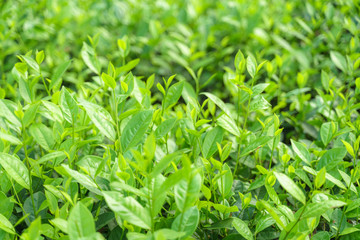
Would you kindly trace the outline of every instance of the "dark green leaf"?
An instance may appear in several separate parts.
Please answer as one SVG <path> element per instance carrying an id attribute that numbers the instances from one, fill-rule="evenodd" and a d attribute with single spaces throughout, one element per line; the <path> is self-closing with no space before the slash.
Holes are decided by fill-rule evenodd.
<path id="1" fill-rule="evenodd" d="M 269 136 L 262 136 L 249 143 L 241 152 L 240 158 L 241 157 L 243 157 L 258 149 L 263 146 L 270 141 L 273 137 Z"/>
<path id="2" fill-rule="evenodd" d="M 234 218 L 233 222 L 232 223 L 233 226 L 239 234 L 243 236 L 244 238 L 248 240 L 252 240 L 253 239 L 253 235 L 247 224 L 245 222 L 238 218 Z"/>
<path id="3" fill-rule="evenodd" d="M 203 142 L 202 147 L 203 153 L 205 158 L 209 159 L 217 150 L 217 143 L 221 143 L 221 140 L 222 142 L 224 132 L 222 128 L 218 127 L 215 127 L 207 133 Z"/>
<path id="4" fill-rule="evenodd" d="M 172 85 L 168 90 L 166 94 L 166 96 L 164 100 L 164 108 L 165 110 L 171 107 L 178 102 L 179 99 L 182 93 L 184 82 L 183 83 L 182 81 Z"/>
<path id="5" fill-rule="evenodd" d="M 130 149 L 131 148 L 135 146 L 141 141 L 143 136 L 148 128 L 151 122 L 153 114 L 153 110 L 146 110 L 139 112 L 134 115 L 125 127 L 122 133 L 121 138 L 121 144 L 122 150 L 124 153 Z"/>
<path id="6" fill-rule="evenodd" d="M 52 77 L 51 82 L 49 88 L 49 89 L 53 89 L 53 88 L 58 86 L 60 82 L 62 76 L 70 65 L 71 64 L 71 60 L 66 62 L 65 62 L 58 66 L 55 71 Z"/>
<path id="7" fill-rule="evenodd" d="M 316 170 L 320 170 L 321 168 L 326 167 L 326 170 L 327 172 L 331 170 L 336 167 L 341 160 L 346 156 L 347 152 L 346 148 L 344 147 L 340 147 L 342 148 L 334 148 L 327 151 L 325 153 L 320 159 L 318 163 L 317 162 Z"/>

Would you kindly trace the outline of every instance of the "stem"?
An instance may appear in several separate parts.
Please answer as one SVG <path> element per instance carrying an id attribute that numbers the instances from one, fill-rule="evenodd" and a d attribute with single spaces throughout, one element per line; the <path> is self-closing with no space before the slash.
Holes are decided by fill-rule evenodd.
<path id="1" fill-rule="evenodd" d="M 288 230 L 285 236 L 284 240 L 286 240 L 288 236 L 291 232 L 292 230 L 297 224 L 301 218 L 306 208 L 306 206 L 307 202 L 304 206 L 304 207 L 301 213 L 295 223 L 291 228 L 289 231 Z"/>
<path id="2" fill-rule="evenodd" d="M 148 197 L 149 203 L 149 210 L 151 221 L 151 230 L 150 228 L 151 233 L 153 233 L 155 226 L 153 213 L 152 208 L 153 210 L 152 197 L 152 193 L 150 189 L 150 186 L 149 186 L 148 185 L 148 194 L 149 198 Z M 150 180 L 152 183 L 153 179 L 152 179 Z M 147 180 L 148 184 L 149 185 L 149 182 L 149 181 L 148 182 Z"/>
<path id="3" fill-rule="evenodd" d="M 354 174 L 355 176 L 356 167 L 355 165 L 357 153 L 355 154 L 355 158 L 353 162 L 353 168 L 354 172 L 351 176 L 350 180 L 349 185 L 346 190 L 345 195 L 346 195 L 345 200 L 346 198 L 345 202 L 347 202 L 349 197 L 348 191 L 350 190 L 353 179 Z M 338 239 L 339 237 L 341 225 L 345 214 L 346 205 L 345 207 L 344 205 L 341 218 L 338 229 L 337 230 L 335 239 Z"/>
<path id="4" fill-rule="evenodd" d="M 120 141 L 121 132 L 120 131 L 118 115 L 118 107 L 116 99 L 115 91 L 113 88 L 112 92 L 113 100 L 113 108 L 115 124 L 116 124 L 117 137 L 119 141 L 119 146 L 117 150 L 118 150 L 118 157 L 122 152 Z M 117 149 L 117 146 L 116 147 Z"/>
<path id="5" fill-rule="evenodd" d="M 23 126 L 22 129 L 23 142 L 25 157 L 25 159 L 28 170 L 29 177 L 30 187 L 29 191 L 33 207 L 34 215 L 36 219 L 37 215 L 35 208 L 35 204 L 33 194 L 32 183 L 31 170 L 30 161 L 29 163 L 27 148 L 25 138 L 26 140 L 26 134 L 25 129 L 23 124 L 21 125 Z"/>
<path id="6" fill-rule="evenodd" d="M 43 83 L 46 91 L 48 94 L 48 96 L 51 96 L 50 89 L 49 90 L 47 86 L 44 78 L 41 71 L 41 69 L 39 66 L 40 75 Z"/>
<path id="7" fill-rule="evenodd" d="M 95 216 L 94 220 L 95 219 L 96 222 L 100 213 L 101 207 L 103 200 L 104 199 L 100 200 L 100 202 L 97 209 Z"/>
<path id="8" fill-rule="evenodd" d="M 269 170 L 271 170 L 271 166 L 273 157 L 274 149 L 276 137 L 276 135 L 273 140 L 273 144 L 272 149 L 270 160 L 269 166 Z"/>
<path id="9" fill-rule="evenodd" d="M 196 90 L 196 96 L 198 97 L 200 89 L 199 84 L 199 79 L 197 78 L 195 78 Z"/>
<path id="10" fill-rule="evenodd" d="M 72 131 L 72 144 L 76 143 L 75 142 L 75 122 L 73 118 Z M 75 159 L 73 159 L 72 162 L 72 168 L 75 169 Z"/>
<path id="11" fill-rule="evenodd" d="M 237 125 L 240 132 L 241 123 L 240 125 L 240 106 L 241 106 L 240 102 L 241 96 L 241 91 L 239 87 L 238 89 L 238 108 L 237 112 L 238 110 L 237 119 Z M 234 170 L 234 174 L 233 174 L 235 177 L 238 166 L 239 162 L 239 158 L 241 147 L 242 137 L 242 133 L 240 138 L 239 136 L 239 138 L 238 149 L 236 159 L 237 160 L 236 163 Z"/>
<path id="12" fill-rule="evenodd" d="M 243 129 L 244 130 L 246 129 L 246 125 L 249 114 L 249 107 L 251 102 L 251 98 L 252 94 L 249 94 L 249 98 L 247 107 L 246 108 L 246 113 L 244 122 Z M 255 75 L 254 78 L 252 80 L 251 89 L 253 89 L 253 87 L 255 80 Z"/>
<path id="13" fill-rule="evenodd" d="M 15 187 L 11 178 L 9 176 L 10 183 L 11 181 L 12 188 L 14 192 L 14 194 L 16 197 L 18 204 L 19 205 L 23 212 L 24 213 L 26 213 L 25 209 L 23 207 L 23 205 L 22 205 L 18 195 L 16 191 Z M 27 216 L 27 218 L 29 221 L 30 222 L 31 222 L 29 218 L 29 216 Z"/>
<path id="14" fill-rule="evenodd" d="M 238 110 L 237 115 L 237 124 L 239 128 L 240 126 L 240 107 L 241 103 L 240 105 L 241 95 L 241 91 L 239 87 L 238 88 L 238 107 L 237 112 Z"/>

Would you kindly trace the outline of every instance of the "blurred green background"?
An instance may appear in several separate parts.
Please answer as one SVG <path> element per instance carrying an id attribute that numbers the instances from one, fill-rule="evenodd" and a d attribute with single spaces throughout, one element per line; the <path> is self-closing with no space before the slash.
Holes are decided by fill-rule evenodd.
<path id="1" fill-rule="evenodd" d="M 94 46 L 102 70 L 107 69 L 109 60 L 118 68 L 124 63 L 116 40 L 121 39 L 127 40 L 131 47 L 125 61 L 140 58 L 140 62 L 134 70 L 134 74 L 147 77 L 153 73 L 157 73 L 157 79 L 162 76 L 168 76 L 176 73 L 178 78 L 194 83 L 185 66 L 190 67 L 196 72 L 203 67 L 200 82 L 204 83 L 212 76 L 216 74 L 212 81 L 206 86 L 207 90 L 215 90 L 223 85 L 224 74 L 230 74 L 233 67 L 233 58 L 239 48 L 245 54 L 253 54 L 259 61 L 266 59 L 276 61 L 272 69 L 267 69 L 269 81 L 277 82 L 282 81 L 281 85 L 274 86 L 286 91 L 296 88 L 296 79 L 299 71 L 304 77 L 308 86 L 321 86 L 320 77 L 320 69 L 325 70 L 345 79 L 357 74 L 356 69 L 341 70 L 334 65 L 329 56 L 329 51 L 337 51 L 343 56 L 348 55 L 351 61 L 356 61 L 359 57 L 359 1 L 342 0 L 344 1 L 260 0 L 249 1 L 177 0 L 79 0 L 75 1 L 59 0 L 9 0 L 0 2 L 0 61 L 1 87 L 11 90 L 6 93 L 11 96 L 14 80 L 10 71 L 18 60 L 16 56 L 32 50 L 44 50 L 46 56 L 42 71 L 44 76 L 50 76 L 55 67 L 72 58 L 73 62 L 63 80 L 78 85 L 91 79 L 92 75 L 82 60 L 80 53 L 84 42 L 91 46 L 88 36 L 92 37 Z"/>

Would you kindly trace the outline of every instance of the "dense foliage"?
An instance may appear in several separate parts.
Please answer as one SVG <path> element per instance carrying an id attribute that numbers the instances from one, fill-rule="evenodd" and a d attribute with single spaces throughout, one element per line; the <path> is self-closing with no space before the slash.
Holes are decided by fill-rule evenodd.
<path id="1" fill-rule="evenodd" d="M 360 31 L 360 4 L 356 1 L 314 1 L 256 0 L 252 1 L 172 0 L 141 1 L 137 0 L 76 0 L 8 0 L 0 3 L 0 239 L 140 239 L 315 239 L 360 239 L 359 155 L 360 135 L 360 44 L 358 36 Z"/>

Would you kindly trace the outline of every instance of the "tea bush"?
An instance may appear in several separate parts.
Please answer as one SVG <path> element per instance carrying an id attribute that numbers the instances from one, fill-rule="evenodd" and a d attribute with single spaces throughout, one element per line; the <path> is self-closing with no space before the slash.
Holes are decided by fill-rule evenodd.
<path id="1" fill-rule="evenodd" d="M 360 132 L 359 104 L 360 91 L 359 2 L 350 0 L 336 1 L 214 1 L 210 0 L 186 1 L 157 0 L 153 1 L 126 0 L 122 1 L 9 0 L 0 3 L 0 233 L 1 239 L 210 239 L 360 239 L 359 156 Z"/>

